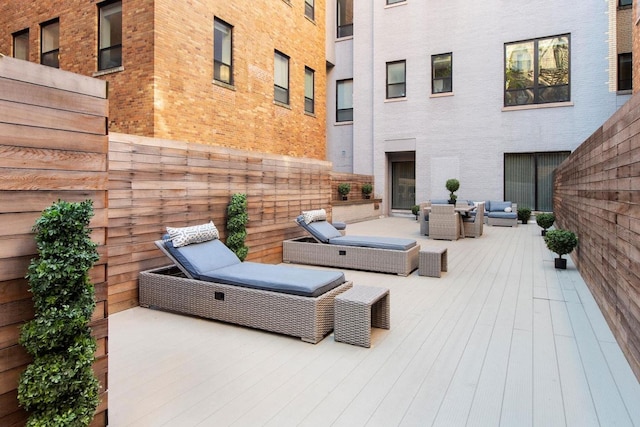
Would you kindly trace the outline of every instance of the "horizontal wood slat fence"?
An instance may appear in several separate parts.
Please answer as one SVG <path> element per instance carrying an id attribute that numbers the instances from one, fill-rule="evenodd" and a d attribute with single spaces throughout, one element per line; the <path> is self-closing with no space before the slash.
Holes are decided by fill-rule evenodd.
<path id="1" fill-rule="evenodd" d="M 556 169 L 554 189 L 554 212 L 557 218 L 556 227 L 567 229 L 577 233 L 579 244 L 572 257 L 614 333 L 636 376 L 640 381 L 640 94 L 636 94 Z"/>
<path id="2" fill-rule="evenodd" d="M 107 421 L 108 318 L 107 289 L 108 252 L 107 248 L 108 202 L 108 140 L 106 128 L 108 105 L 105 82 L 0 55 L 0 426 L 24 426 L 27 415 L 17 404 L 17 385 L 20 374 L 31 361 L 31 357 L 18 343 L 21 324 L 33 317 L 33 304 L 25 276 L 31 259 L 37 255 L 32 227 L 43 210 L 59 199 L 70 201 L 93 200 L 95 215 L 91 222 L 92 239 L 99 244 L 100 259 L 90 272 L 91 278 L 96 287 L 97 306 L 91 324 L 93 334 L 98 340 L 97 360 L 94 366 L 94 371 L 101 384 L 101 402 L 92 426 L 105 426 Z"/>
<path id="3" fill-rule="evenodd" d="M 331 162 L 235 150 L 226 148 L 112 133 L 110 137 L 109 180 L 109 306 L 113 313 L 138 305 L 138 272 L 167 264 L 168 260 L 152 243 L 163 236 L 167 226 L 182 227 L 204 223 L 212 220 L 220 232 L 223 242 L 226 237 L 226 210 L 232 193 L 247 193 L 249 218 L 246 245 L 250 248 L 247 260 L 270 263 L 282 262 L 282 240 L 302 236 L 304 231 L 293 222 L 302 210 L 325 208 L 331 215 Z"/>

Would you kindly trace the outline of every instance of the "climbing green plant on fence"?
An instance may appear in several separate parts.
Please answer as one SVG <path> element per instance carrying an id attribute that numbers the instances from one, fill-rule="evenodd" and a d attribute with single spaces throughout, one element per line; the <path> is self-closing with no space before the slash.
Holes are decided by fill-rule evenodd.
<path id="1" fill-rule="evenodd" d="M 246 194 L 236 193 L 231 196 L 230 203 L 227 210 L 228 215 L 227 222 L 227 236 L 226 245 L 237 255 L 240 260 L 244 261 L 248 253 L 248 247 L 245 246 L 245 240 L 247 235 L 246 230 L 246 225 L 248 221 L 247 204 L 247 198 Z"/>
<path id="2" fill-rule="evenodd" d="M 94 287 L 89 278 L 89 270 L 99 258 L 95 243 L 90 240 L 88 226 L 93 213 L 92 200 L 72 203 L 59 201 L 44 210 L 33 227 L 38 253 L 29 265 L 27 277 L 32 294 L 35 312 L 35 317 L 21 328 L 20 343 L 33 357 L 33 361 L 21 375 L 18 388 L 18 401 L 29 413 L 28 426 L 88 426 L 92 420 L 98 404 L 99 383 L 93 373 L 92 366 L 95 359 L 96 342 L 88 325 L 95 307 Z"/>

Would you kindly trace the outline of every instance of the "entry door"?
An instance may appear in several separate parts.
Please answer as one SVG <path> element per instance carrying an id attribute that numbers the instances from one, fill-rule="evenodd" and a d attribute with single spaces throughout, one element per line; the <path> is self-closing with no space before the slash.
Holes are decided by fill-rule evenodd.
<path id="1" fill-rule="evenodd" d="M 391 209 L 410 210 L 415 204 L 415 161 L 400 161 L 398 162 L 392 162 L 392 204 Z"/>

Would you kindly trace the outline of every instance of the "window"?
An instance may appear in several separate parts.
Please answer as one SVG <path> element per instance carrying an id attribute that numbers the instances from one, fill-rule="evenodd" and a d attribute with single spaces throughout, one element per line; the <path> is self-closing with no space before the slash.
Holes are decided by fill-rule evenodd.
<path id="1" fill-rule="evenodd" d="M 551 37 L 505 44 L 505 83 L 504 106 L 510 106 L 570 101 L 570 78 L 569 74 L 570 42 L 569 34 Z"/>
<path id="2" fill-rule="evenodd" d="M 40 60 L 41 64 L 57 68 L 59 68 L 59 22 L 58 19 L 41 24 L 41 56 Z"/>
<path id="3" fill-rule="evenodd" d="M 504 153 L 504 184 L 505 192 L 504 199 L 517 203 L 519 207 L 527 207 L 533 210 L 548 211 L 553 211 L 553 175 L 556 168 L 569 156 L 570 152 L 564 151 L 560 152 L 518 153 Z"/>
<path id="4" fill-rule="evenodd" d="M 337 0 L 337 37 L 339 38 L 351 36 L 353 35 L 353 0 Z"/>
<path id="5" fill-rule="evenodd" d="M 304 108 L 305 112 L 310 113 L 314 113 L 314 84 L 315 72 L 311 69 L 305 66 L 305 101 Z"/>
<path id="6" fill-rule="evenodd" d="M 404 2 L 407 0 L 386 0 L 386 4 L 389 5 L 395 4 L 398 3 Z"/>
<path id="7" fill-rule="evenodd" d="M 446 53 L 448 54 L 432 55 L 432 94 L 452 92 L 452 53 Z"/>
<path id="8" fill-rule="evenodd" d="M 387 63 L 387 81 L 386 98 L 388 99 L 406 97 L 406 69 L 405 61 L 396 61 Z"/>
<path id="9" fill-rule="evenodd" d="M 29 60 L 29 30 L 25 29 L 12 35 L 13 39 L 13 57 L 18 59 Z"/>
<path id="10" fill-rule="evenodd" d="M 99 5 L 99 41 L 98 64 L 98 70 L 104 70 L 122 66 L 122 1 L 103 3 Z"/>
<path id="11" fill-rule="evenodd" d="M 338 122 L 353 121 L 353 79 L 337 81 L 337 102 L 336 121 Z"/>
<path id="12" fill-rule="evenodd" d="M 618 5 L 619 7 L 628 6 L 632 6 L 632 0 L 620 0 L 618 1 Z"/>
<path id="13" fill-rule="evenodd" d="M 618 55 L 618 84 L 617 91 L 632 90 L 632 53 L 624 53 Z"/>
<path id="14" fill-rule="evenodd" d="M 275 52 L 274 73 L 274 97 L 275 101 L 285 104 L 289 104 L 289 57 L 277 51 Z"/>
<path id="15" fill-rule="evenodd" d="M 232 51 L 232 27 L 228 24 L 216 18 L 214 20 L 214 80 L 222 82 L 231 85 L 233 84 Z"/>
<path id="16" fill-rule="evenodd" d="M 314 20 L 314 0 L 305 0 L 305 16 L 312 20 Z"/>

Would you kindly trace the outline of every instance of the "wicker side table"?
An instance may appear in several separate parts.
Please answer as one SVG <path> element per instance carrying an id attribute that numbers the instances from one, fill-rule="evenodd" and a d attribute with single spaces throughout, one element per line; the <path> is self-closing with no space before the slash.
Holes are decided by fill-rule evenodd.
<path id="1" fill-rule="evenodd" d="M 441 271 L 447 271 L 447 248 L 428 247 L 426 248 L 422 248 L 419 254 L 419 266 L 418 273 L 420 276 L 441 277 Z"/>
<path id="2" fill-rule="evenodd" d="M 335 320 L 334 325 L 334 337 L 335 341 L 347 343 L 369 348 L 371 344 L 371 326 L 390 330 L 390 296 L 389 289 L 385 288 L 365 286 L 355 286 L 349 290 L 337 296 L 334 301 Z"/>

